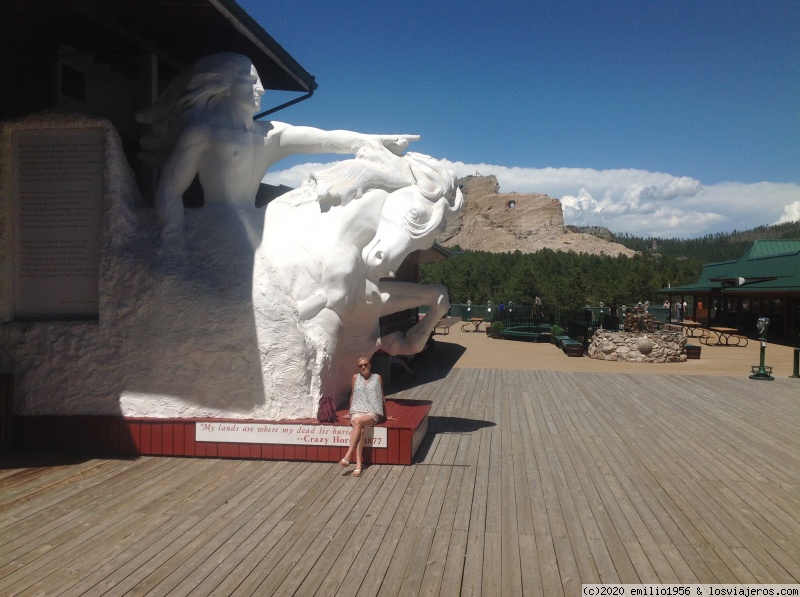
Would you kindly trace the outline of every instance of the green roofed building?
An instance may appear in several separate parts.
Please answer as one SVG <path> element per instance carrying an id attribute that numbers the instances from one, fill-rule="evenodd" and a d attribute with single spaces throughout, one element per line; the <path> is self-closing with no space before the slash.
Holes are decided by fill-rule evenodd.
<path id="1" fill-rule="evenodd" d="M 669 295 L 673 304 L 684 300 L 688 303 L 687 314 L 706 326 L 718 326 L 735 327 L 745 334 L 757 335 L 756 322 L 761 316 L 770 318 L 769 338 L 795 345 L 800 341 L 800 240 L 763 240 L 754 242 L 738 260 L 706 264 L 698 281 L 693 284 L 666 288 L 659 291 Z"/>

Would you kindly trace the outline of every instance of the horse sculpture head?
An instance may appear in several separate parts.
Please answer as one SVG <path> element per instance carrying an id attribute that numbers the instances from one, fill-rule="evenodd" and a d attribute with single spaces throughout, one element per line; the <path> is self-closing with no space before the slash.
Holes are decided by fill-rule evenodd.
<path id="1" fill-rule="evenodd" d="M 383 206 L 380 221 L 373 239 L 363 250 L 362 257 L 367 266 L 370 278 L 392 277 L 407 255 L 415 250 L 430 248 L 438 235 L 445 230 L 447 223 L 461 211 L 463 204 L 463 196 L 455 183 L 455 174 L 433 158 L 420 154 L 409 152 L 404 157 L 410 167 L 415 183 L 390 193 Z"/>

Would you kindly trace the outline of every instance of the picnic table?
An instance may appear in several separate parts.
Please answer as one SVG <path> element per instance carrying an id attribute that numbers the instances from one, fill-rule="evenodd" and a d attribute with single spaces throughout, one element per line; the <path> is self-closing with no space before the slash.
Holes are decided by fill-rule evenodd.
<path id="1" fill-rule="evenodd" d="M 727 327 L 711 327 L 708 329 L 716 334 L 716 342 L 713 342 L 714 338 L 711 334 L 699 340 L 707 345 L 732 346 L 747 346 L 748 342 L 747 337 L 738 333 L 738 329 Z"/>
<path id="2" fill-rule="evenodd" d="M 691 321 L 686 320 L 679 323 L 683 328 L 685 335 L 689 337 L 695 337 L 696 330 L 701 330 L 697 332 L 701 337 L 707 335 L 701 326 L 701 322 Z"/>
<path id="3" fill-rule="evenodd" d="M 473 324 L 475 329 L 474 330 L 475 332 L 479 331 L 480 324 L 486 320 L 483 318 L 474 317 L 465 322 L 462 326 L 462 331 L 469 331 L 469 324 Z"/>

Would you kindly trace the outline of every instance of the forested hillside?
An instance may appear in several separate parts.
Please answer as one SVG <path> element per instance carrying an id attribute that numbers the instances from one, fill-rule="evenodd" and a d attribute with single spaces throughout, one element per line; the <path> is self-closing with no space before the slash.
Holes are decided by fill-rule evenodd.
<path id="1" fill-rule="evenodd" d="M 755 239 L 800 239 L 800 222 L 775 226 L 757 228 L 751 231 L 711 235 L 698 239 L 645 239 L 622 235 L 616 236 L 615 241 L 641 252 L 633 257 L 619 256 L 615 257 L 543 250 L 531 254 L 472 251 L 459 252 L 455 246 L 452 259 L 421 267 L 421 282 L 443 282 L 449 289 L 451 303 L 465 303 L 468 299 L 477 304 L 485 304 L 489 299 L 494 303 L 513 301 L 516 305 L 531 304 L 537 295 L 547 304 L 564 309 L 577 309 L 587 304 L 632 305 L 639 301 L 660 304 L 666 296 L 657 294 L 659 289 L 696 282 L 705 263 L 738 259 Z"/>
<path id="2" fill-rule="evenodd" d="M 610 305 L 634 304 L 639 301 L 659 301 L 658 290 L 669 285 L 696 282 L 703 264 L 695 260 L 682 260 L 646 254 L 629 257 L 614 257 L 558 252 L 545 249 L 534 254 L 511 253 L 466 252 L 455 254 L 450 260 L 421 267 L 421 282 L 440 282 L 446 284 L 452 303 L 464 303 L 468 299 L 477 304 L 485 304 L 489 299 L 494 303 L 513 301 L 517 304 L 531 304 L 537 295 L 547 304 L 570 310 L 601 302 Z"/>
<path id="3" fill-rule="evenodd" d="M 696 239 L 677 239 L 643 238 L 626 235 L 614 235 L 613 240 L 627 247 L 643 253 L 653 253 L 676 258 L 691 257 L 707 263 L 738 259 L 755 240 L 763 240 L 800 239 L 800 221 L 771 226 L 763 226 L 747 231 L 735 231 L 731 233 L 720 233 L 707 235 Z"/>

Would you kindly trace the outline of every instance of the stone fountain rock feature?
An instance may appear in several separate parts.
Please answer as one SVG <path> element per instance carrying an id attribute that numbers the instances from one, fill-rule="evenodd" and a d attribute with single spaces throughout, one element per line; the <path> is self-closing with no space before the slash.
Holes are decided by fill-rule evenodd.
<path id="1" fill-rule="evenodd" d="M 687 358 L 685 347 L 687 339 L 682 332 L 655 331 L 653 315 L 646 313 L 635 313 L 626 315 L 623 332 L 600 329 L 595 332 L 588 348 L 588 356 L 595 359 L 611 361 L 622 361 L 652 363 L 684 362 Z"/>
<path id="2" fill-rule="evenodd" d="M 656 331 L 653 314 L 648 313 L 630 313 L 625 316 L 624 321 L 623 328 L 626 333 L 652 333 Z"/>

